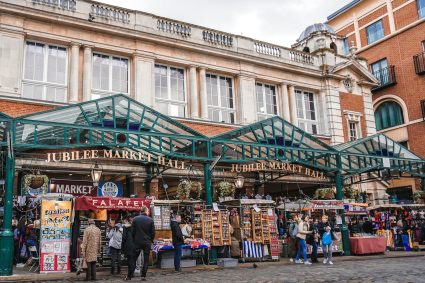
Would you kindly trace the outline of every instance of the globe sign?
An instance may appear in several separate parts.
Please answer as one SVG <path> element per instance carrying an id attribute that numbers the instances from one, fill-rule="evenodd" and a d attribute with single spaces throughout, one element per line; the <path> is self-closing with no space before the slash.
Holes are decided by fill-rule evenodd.
<path id="1" fill-rule="evenodd" d="M 102 195 L 104 196 L 115 197 L 118 195 L 119 189 L 117 185 L 115 183 L 111 182 L 107 182 L 102 185 Z"/>

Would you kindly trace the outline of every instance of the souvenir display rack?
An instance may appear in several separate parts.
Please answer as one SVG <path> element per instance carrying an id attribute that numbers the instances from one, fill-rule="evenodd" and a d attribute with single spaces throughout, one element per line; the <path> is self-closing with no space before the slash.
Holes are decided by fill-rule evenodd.
<path id="1" fill-rule="evenodd" d="M 202 212 L 202 233 L 203 239 L 211 244 L 211 246 L 223 246 L 223 238 L 222 234 L 223 230 L 222 226 L 221 211 L 216 211 L 212 209 L 204 209 Z M 224 224 L 228 226 L 228 222 Z"/>
<path id="2" fill-rule="evenodd" d="M 270 225 L 269 220 L 268 208 L 262 208 L 261 211 L 261 216 L 262 234 L 262 243 L 264 244 L 268 244 L 270 243 L 271 227 L 274 225 Z"/>
<path id="3" fill-rule="evenodd" d="M 251 210 L 249 206 L 245 206 L 243 207 L 242 208 L 242 214 L 241 212 L 242 218 L 242 232 L 241 230 L 242 235 L 241 239 L 244 239 L 248 241 L 253 241 L 252 224 L 251 218 L 252 220 L 252 215 Z"/>
<path id="4" fill-rule="evenodd" d="M 261 211 L 258 211 L 258 212 L 254 209 L 252 209 L 252 228 L 253 242 L 256 243 L 264 243 L 263 232 L 262 214 Z"/>
<path id="5" fill-rule="evenodd" d="M 228 210 L 224 209 L 222 210 L 220 210 L 220 214 L 222 231 L 222 245 L 226 246 L 227 245 L 231 245 L 231 241 L 230 224 L 229 219 L 230 213 Z"/>

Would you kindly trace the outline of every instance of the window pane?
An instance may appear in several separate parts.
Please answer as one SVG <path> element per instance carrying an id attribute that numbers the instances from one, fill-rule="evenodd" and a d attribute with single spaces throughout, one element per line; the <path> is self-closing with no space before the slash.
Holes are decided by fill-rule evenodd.
<path id="1" fill-rule="evenodd" d="M 37 85 L 28 84 L 24 83 L 23 85 L 23 89 L 22 96 L 25 98 L 33 99 L 38 100 L 42 100 L 43 98 L 43 86 Z"/>
<path id="2" fill-rule="evenodd" d="M 100 89 L 105 90 L 109 90 L 109 71 L 110 59 L 108 56 L 102 55 L 102 57 L 100 65 Z"/>
<path id="3" fill-rule="evenodd" d="M 112 63 L 112 91 L 117 92 L 124 93 L 128 93 L 128 61 L 129 60 L 120 58 L 114 57 L 113 56 Z"/>
<path id="4" fill-rule="evenodd" d="M 417 0 L 418 13 L 419 17 L 420 18 L 421 18 L 425 17 L 425 0 Z"/>
<path id="5" fill-rule="evenodd" d="M 380 20 L 372 24 L 366 28 L 367 32 L 367 36 L 368 44 L 370 44 L 384 37 L 384 32 L 382 22 L 382 20 Z"/>
<path id="6" fill-rule="evenodd" d="M 48 49 L 48 56 L 47 81 L 52 83 L 65 84 L 66 76 L 66 49 L 61 47 L 49 46 Z"/>
<path id="7" fill-rule="evenodd" d="M 44 59 L 44 44 L 28 42 L 27 43 L 25 63 L 26 64 L 24 78 L 32 80 L 43 81 Z"/>

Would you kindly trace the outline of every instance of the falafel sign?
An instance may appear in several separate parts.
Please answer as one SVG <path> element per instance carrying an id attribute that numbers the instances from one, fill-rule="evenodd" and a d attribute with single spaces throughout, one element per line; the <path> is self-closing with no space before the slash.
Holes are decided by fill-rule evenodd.
<path id="1" fill-rule="evenodd" d="M 70 258 L 71 224 L 72 201 L 59 201 L 43 200 L 41 206 L 40 253 L 40 273 L 66 272 L 70 272 Z"/>
<path id="2" fill-rule="evenodd" d="M 91 210 L 95 211 L 100 209 L 113 210 L 127 210 L 140 211 L 141 207 L 145 206 L 149 208 L 150 204 L 150 200 L 143 198 L 126 198 L 104 197 L 97 197 L 83 196 L 85 197 L 80 197 L 76 199 L 75 210 Z"/>

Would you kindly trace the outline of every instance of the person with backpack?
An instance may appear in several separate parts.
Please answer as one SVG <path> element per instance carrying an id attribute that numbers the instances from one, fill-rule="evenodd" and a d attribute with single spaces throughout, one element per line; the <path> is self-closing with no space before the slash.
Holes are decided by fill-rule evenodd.
<path id="1" fill-rule="evenodd" d="M 309 231 L 309 217 L 305 215 L 304 217 L 298 218 L 298 232 L 296 236 L 299 240 L 299 250 L 298 250 L 295 263 L 303 263 L 299 260 L 302 254 L 304 260 L 303 262 L 306 266 L 312 263 L 307 260 L 306 239 L 307 235 L 311 234 L 312 232 L 313 231 Z"/>
<path id="2" fill-rule="evenodd" d="M 287 236 L 288 242 L 288 247 L 290 259 L 290 263 L 294 262 L 294 258 L 296 257 L 298 249 L 299 249 L 299 242 L 297 237 L 296 236 L 298 233 L 298 219 L 299 217 L 296 213 L 290 221 L 292 221 L 291 222 L 288 229 L 288 238 Z"/>
<path id="3" fill-rule="evenodd" d="M 121 223 L 117 222 L 115 225 L 109 232 L 108 235 L 109 240 L 110 238 L 109 245 L 111 256 L 111 275 L 115 275 L 115 271 L 117 271 L 117 274 L 120 274 L 121 268 L 121 251 L 122 243 L 123 229 Z"/>

